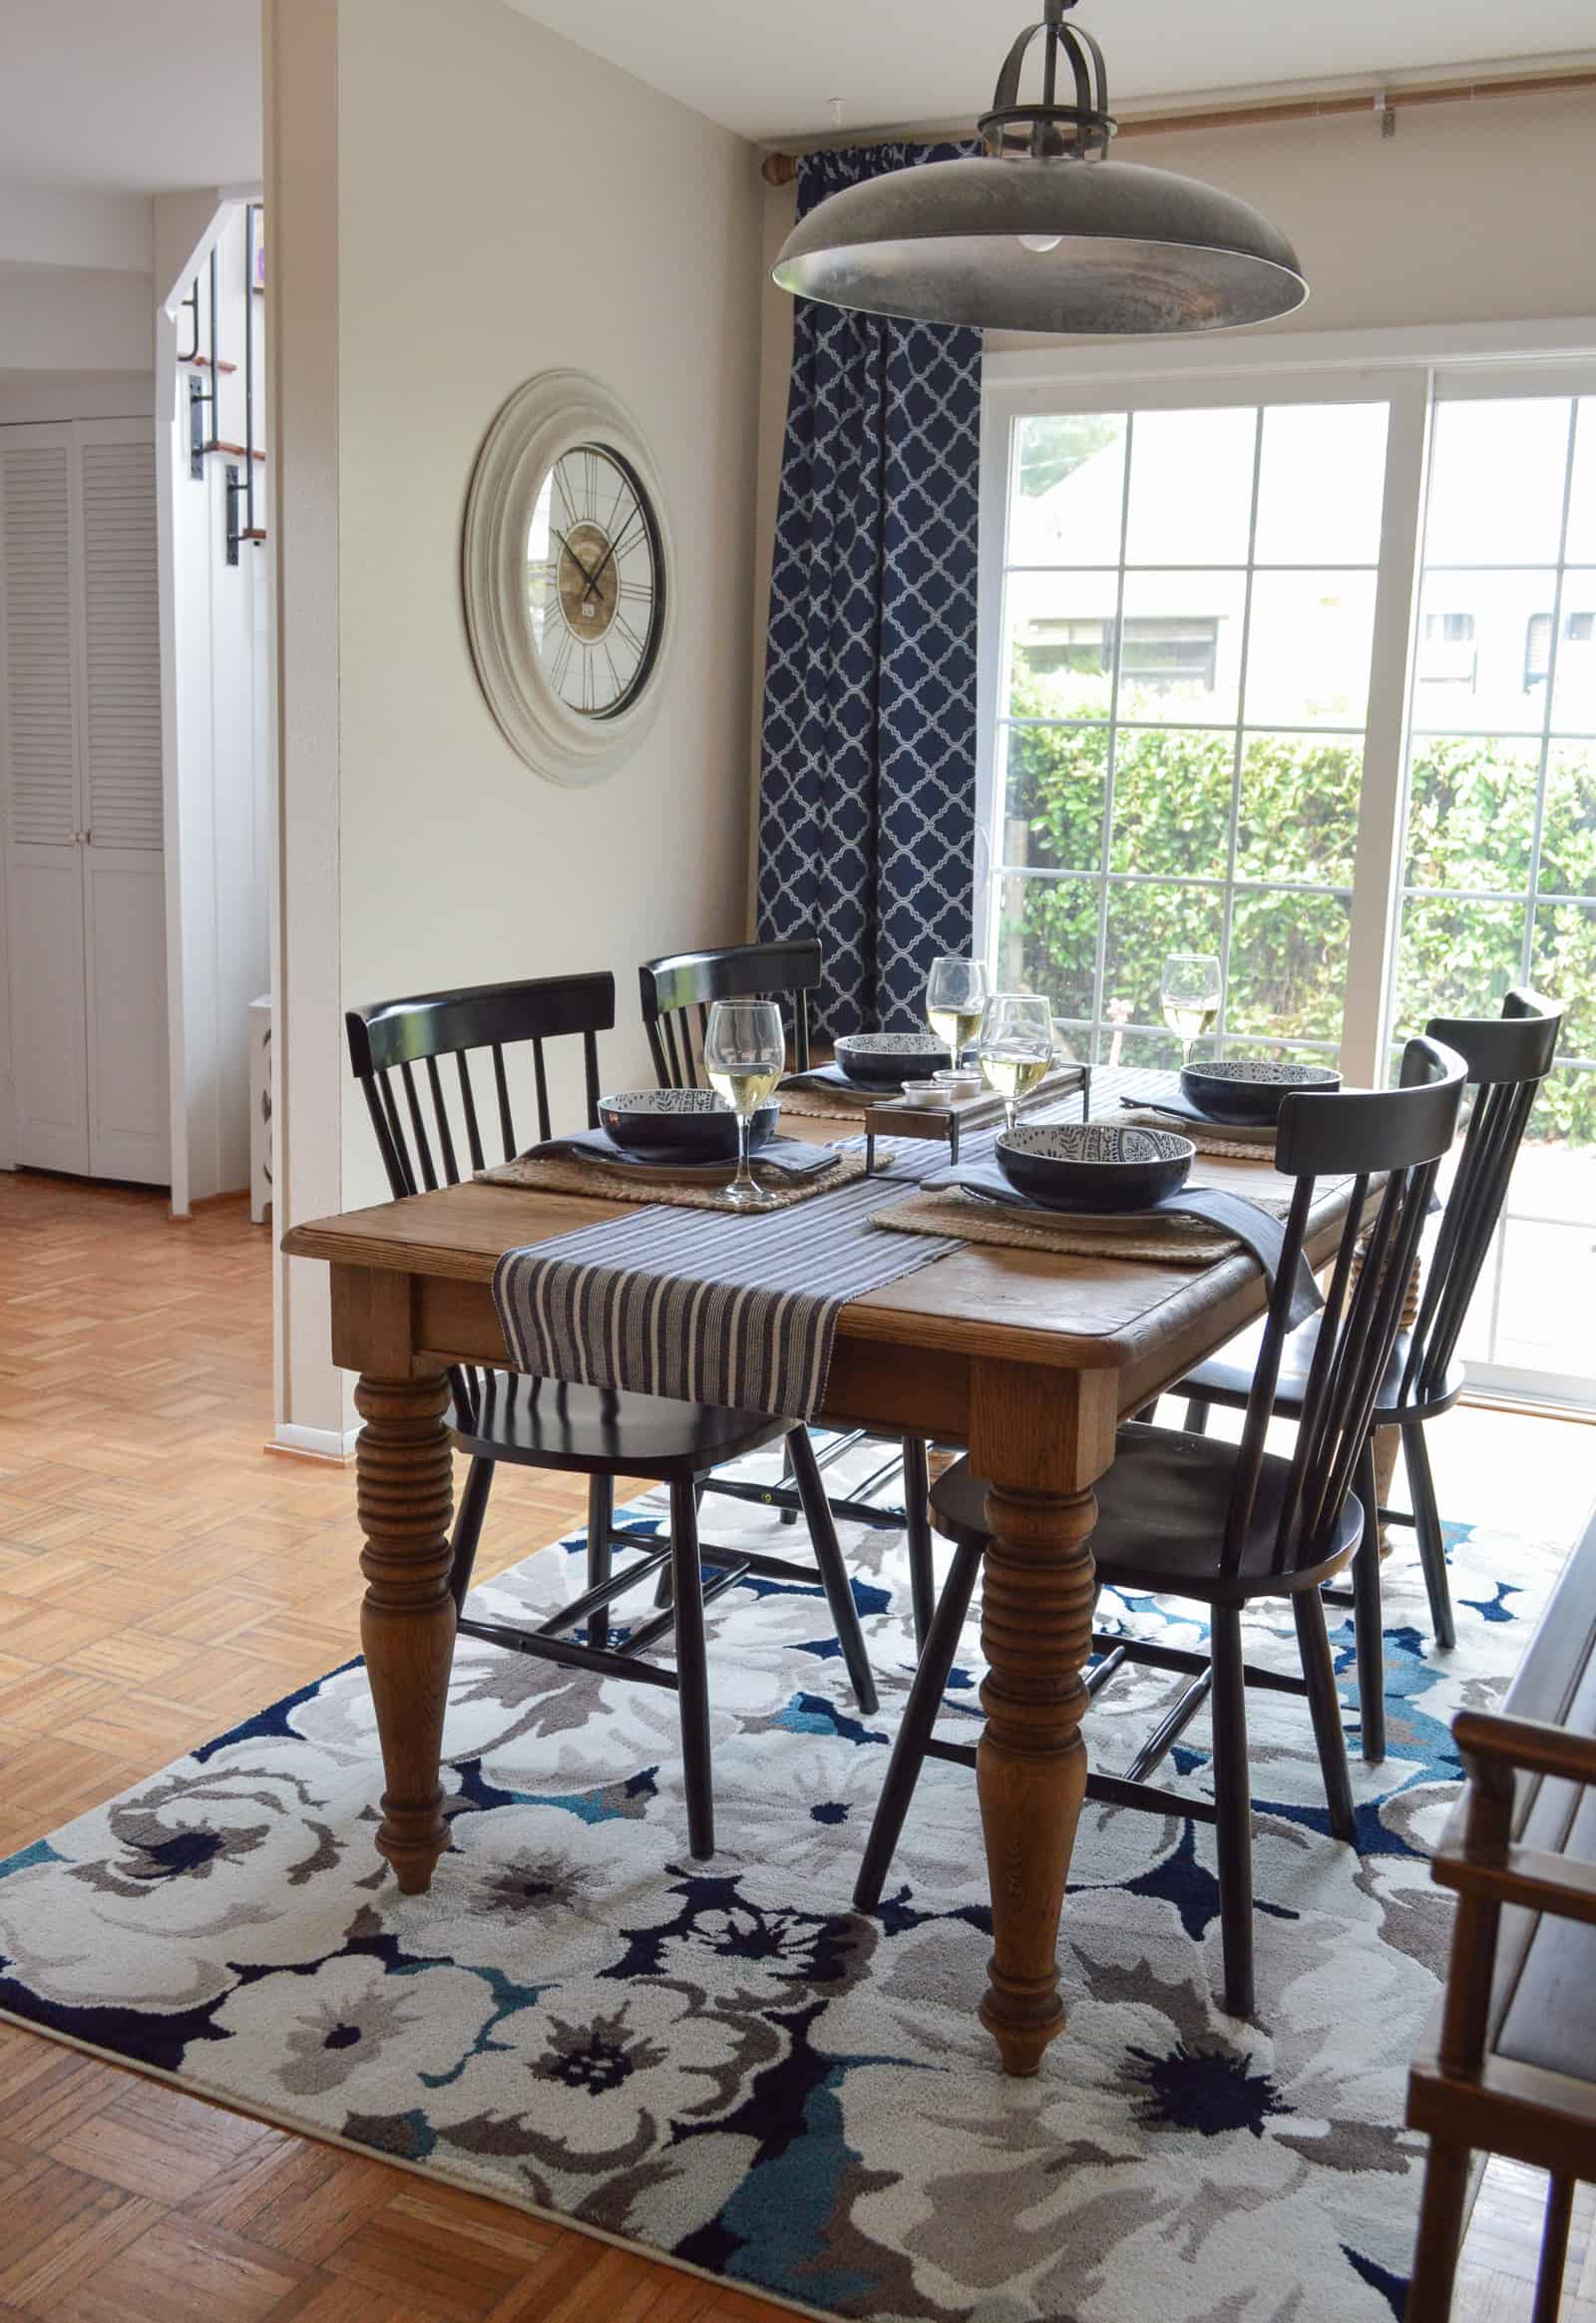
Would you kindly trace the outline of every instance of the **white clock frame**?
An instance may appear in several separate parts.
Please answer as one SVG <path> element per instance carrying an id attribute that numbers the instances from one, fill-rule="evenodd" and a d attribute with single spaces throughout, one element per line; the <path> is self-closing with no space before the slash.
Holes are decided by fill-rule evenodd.
<path id="1" fill-rule="evenodd" d="M 470 485 L 463 532 L 462 577 L 467 629 L 480 683 L 505 738 L 537 773 L 564 785 L 584 785 L 605 778 L 636 748 L 657 713 L 674 618 L 674 555 L 668 515 L 657 471 L 629 410 L 600 382 L 587 373 L 564 368 L 537 375 L 516 391 L 496 416 L 479 453 Z M 648 498 L 657 534 L 660 565 L 660 625 L 647 675 L 631 700 L 608 716 L 587 716 L 564 703 L 544 669 L 527 614 L 526 562 L 531 517 L 549 472 L 563 455 L 585 442 L 612 448 L 633 472 Z"/>

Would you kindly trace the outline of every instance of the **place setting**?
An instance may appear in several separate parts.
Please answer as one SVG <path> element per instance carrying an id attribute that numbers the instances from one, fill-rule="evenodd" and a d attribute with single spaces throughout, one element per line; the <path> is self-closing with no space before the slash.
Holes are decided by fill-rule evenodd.
<path id="1" fill-rule="evenodd" d="M 984 1010 L 977 1052 L 982 1071 L 1002 1102 L 1002 1125 L 989 1145 L 922 1178 L 919 1192 L 897 1208 L 876 1212 L 873 1223 L 891 1232 L 963 1233 L 967 1239 L 1101 1255 L 1166 1258 L 1195 1266 L 1209 1264 L 1239 1244 L 1253 1253 L 1272 1289 L 1284 1243 L 1285 1200 L 1190 1179 L 1198 1151 L 1259 1163 L 1273 1159 L 1276 1121 L 1283 1098 L 1295 1088 L 1339 1084 L 1339 1075 L 1305 1067 L 1193 1065 L 1195 1040 L 1216 1019 L 1222 993 L 1218 962 L 1177 955 L 1165 963 L 1165 1019 L 1182 1039 L 1185 1061 L 1178 1093 L 1120 1097 L 1136 1118 L 1120 1123 L 1020 1120 L 1019 1105 L 1046 1072 L 1055 1038 L 1048 1001 L 1025 993 L 996 994 Z M 1293 1329 L 1322 1304 L 1309 1268 L 1299 1261 L 1290 1310 Z M 1212 1086 L 1214 1112 L 1198 1108 Z"/>
<path id="2" fill-rule="evenodd" d="M 615 1092 L 598 1097 L 597 1127 L 540 1141 L 510 1163 L 479 1173 L 484 1181 L 558 1192 L 589 1192 L 635 1202 L 751 1213 L 780 1209 L 824 1189 L 835 1188 L 865 1174 L 864 1152 L 856 1145 L 817 1143 L 781 1134 L 778 1088 L 787 1049 L 781 1008 L 770 1000 L 730 1000 L 713 1002 L 704 1027 L 702 1054 L 708 1087 L 654 1088 Z"/>

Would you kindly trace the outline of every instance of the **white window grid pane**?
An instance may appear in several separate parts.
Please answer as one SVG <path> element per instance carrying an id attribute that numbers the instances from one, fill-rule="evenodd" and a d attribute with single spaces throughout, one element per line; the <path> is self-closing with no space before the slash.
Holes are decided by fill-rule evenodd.
<path id="1" fill-rule="evenodd" d="M 1111 894 L 1116 887 L 1140 885 L 1216 892 L 1222 901 L 1221 955 L 1225 986 L 1213 1037 L 1220 1055 L 1231 1040 L 1252 1050 L 1293 1046 L 1337 1053 L 1339 1041 L 1231 1031 L 1228 1023 L 1236 895 L 1263 891 L 1351 899 L 1351 886 L 1310 880 L 1266 880 L 1237 871 L 1245 753 L 1250 736 L 1280 731 L 1279 720 L 1176 718 L 1161 720 L 1119 714 L 1126 638 L 1126 575 L 1236 575 L 1242 582 L 1237 706 L 1245 710 L 1255 573 L 1378 574 L 1378 563 L 1325 564 L 1323 560 L 1260 559 L 1256 555 L 1267 399 L 1248 399 L 1231 408 L 1250 410 L 1253 418 L 1246 562 L 1146 563 L 1127 560 L 1127 532 L 1134 467 L 1137 411 L 1124 413 L 1118 562 L 1071 565 L 1005 561 L 1002 577 L 1052 571 L 1113 578 L 1115 591 L 1107 715 L 1054 719 L 1012 716 L 1007 701 L 1011 617 L 1003 615 L 1004 698 L 998 712 L 995 763 L 999 770 L 1007 766 L 1006 735 L 1010 729 L 1107 730 L 1102 825 L 1096 862 L 1067 868 L 1015 864 L 1004 859 L 1006 779 L 999 780 L 994 800 L 991 943 L 998 944 L 1004 892 L 1015 893 L 1015 883 L 1084 881 L 1098 886 L 1095 952 L 1091 968 L 1092 1015 L 1089 1021 L 1060 1016 L 1058 1022 L 1088 1037 L 1098 1058 L 1118 1032 L 1164 1032 L 1163 1026 L 1109 1023 L 1104 1012 Z M 1136 873 L 1112 869 L 1116 767 L 1120 735 L 1175 730 L 1231 736 L 1230 795 L 1223 868 L 1202 874 Z M 1368 722 L 1311 726 L 1314 739 L 1366 745 Z M 1011 427 L 1004 509 L 1012 507 L 1019 426 Z"/>
<path id="2" fill-rule="evenodd" d="M 1476 558 L 1467 564 L 1424 560 L 1420 541 L 1419 590 L 1430 575 L 1452 571 L 1503 573 L 1544 572 L 1552 575 L 1552 602 L 1548 609 L 1544 678 L 1536 685 L 1540 721 L 1512 729 L 1496 724 L 1478 740 L 1530 741 L 1538 750 L 1529 868 L 1526 889 L 1419 888 L 1403 879 L 1392 929 L 1393 966 L 1401 962 L 1408 903 L 1414 900 L 1517 904 L 1521 908 L 1518 982 L 1532 983 L 1536 911 L 1558 904 L 1596 904 L 1596 897 L 1539 890 L 1549 763 L 1554 743 L 1596 739 L 1593 735 L 1564 731 L 1555 720 L 1555 690 L 1568 578 L 1581 572 L 1580 564 L 1567 558 L 1574 485 L 1581 457 L 1581 427 L 1596 424 L 1596 400 L 1569 396 L 1555 564 L 1551 566 L 1512 561 L 1497 564 Z M 1415 747 L 1427 739 L 1450 737 L 1456 728 L 1411 725 L 1403 769 L 1403 873 L 1407 856 L 1406 833 Z M 1395 1029 L 1399 980 L 1395 972 L 1391 979 L 1391 1029 Z M 1417 687 L 1419 654 L 1415 649 L 1409 671 L 1410 700 Z M 1562 1053 L 1558 1066 L 1586 1065 L 1596 1061 Z M 1508 408 L 1516 399 L 1502 398 Z"/>

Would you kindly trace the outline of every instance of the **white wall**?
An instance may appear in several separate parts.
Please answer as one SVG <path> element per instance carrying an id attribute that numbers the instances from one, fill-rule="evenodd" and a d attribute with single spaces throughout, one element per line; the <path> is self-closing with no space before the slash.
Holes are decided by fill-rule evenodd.
<path id="1" fill-rule="evenodd" d="M 316 1185 L 295 1184 L 283 1219 L 377 1198 L 382 1184 L 363 1106 L 338 1056 L 337 1005 L 458 982 L 607 967 L 616 974 L 621 1029 L 602 1045 L 609 1082 L 647 1074 L 635 994 L 635 964 L 652 953 L 742 933 L 746 867 L 760 204 L 754 158 L 746 144 L 491 0 L 319 0 L 309 13 L 336 28 L 336 155 L 301 150 L 327 82 L 299 9 L 276 3 L 274 152 L 294 155 L 301 195 L 313 166 L 322 181 L 322 248 L 335 252 L 336 347 L 319 335 L 279 345 L 284 553 L 295 549 L 295 466 L 336 408 L 336 670 L 327 669 L 327 639 L 284 641 L 283 717 L 295 719 L 301 683 L 338 694 L 336 943 L 314 908 L 318 872 L 289 859 L 302 746 L 285 748 L 285 941 L 336 955 L 317 1017 L 306 993 L 286 1016 L 289 1167 L 321 1139 L 329 1057 L 343 1089 L 343 1145 L 335 1177 L 318 1145 Z M 674 534 L 677 623 L 659 716 L 632 760 L 598 787 L 565 789 L 532 774 L 501 736 L 476 683 L 460 608 L 460 527 L 473 462 L 494 413 L 525 378 L 562 364 L 593 371 L 631 406 L 660 470 Z M 297 1314 L 289 1332 L 289 1424 L 316 1387 Z M 268 162 L 273 267 L 287 302 L 299 298 Z M 289 12 L 320 83 L 300 88 L 280 35 Z M 285 400 L 321 382 L 300 433 Z M 578 1083 L 569 1070 L 556 1085 L 568 1117 Z"/>
<path id="2" fill-rule="evenodd" d="M 138 372 L 154 365 L 152 276 L 97 268 L 69 268 L 0 259 L 0 373 L 51 373 Z"/>

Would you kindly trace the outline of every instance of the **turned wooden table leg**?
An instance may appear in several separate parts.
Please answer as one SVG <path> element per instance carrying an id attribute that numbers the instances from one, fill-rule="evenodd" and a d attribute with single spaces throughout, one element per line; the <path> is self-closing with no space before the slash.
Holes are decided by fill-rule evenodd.
<path id="1" fill-rule="evenodd" d="M 1057 1971 L 1057 1934 L 1066 1879 L 1085 1787 L 1088 1760 L 1079 1728 L 1088 1700 L 1080 1673 L 1089 1656 L 1095 1579 L 1088 1542 L 1097 1511 L 1091 1490 L 1051 1497 L 993 1488 L 986 1504 L 991 1540 L 984 1563 L 982 1635 L 989 1672 L 980 1695 L 987 1722 L 978 1749 L 978 1785 L 991 1882 L 995 1943 L 980 2017 L 998 2043 L 1005 2073 L 1034 2075 L 1043 2051 L 1065 2023 Z"/>
<path id="2" fill-rule="evenodd" d="M 361 1616 L 361 1630 L 386 1779 L 377 1847 L 393 1866 L 402 1892 L 425 1891 L 447 1839 L 439 1774 L 444 1713 L 455 1638 L 455 1609 L 449 1585 L 451 1567 L 452 1451 L 443 1416 L 449 1405 L 448 1381 L 437 1371 L 416 1378 L 392 1379 L 362 1373 L 354 1396 L 364 1424 L 357 1446 L 357 1508 L 366 1543 L 360 1563 L 368 1585 Z"/>

